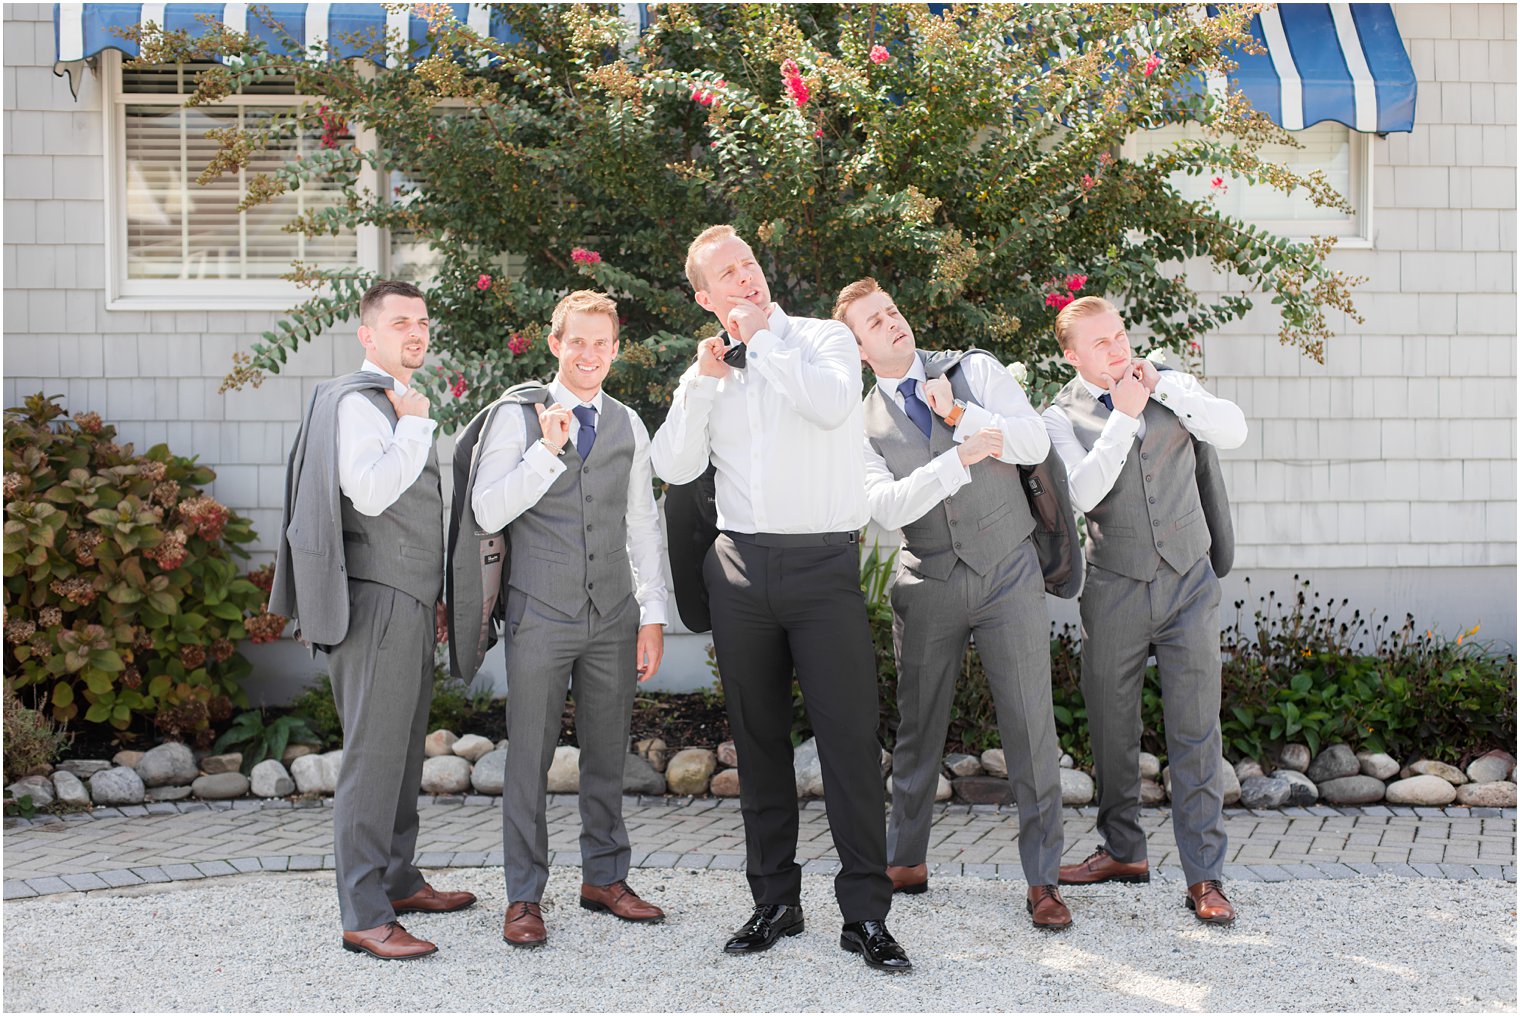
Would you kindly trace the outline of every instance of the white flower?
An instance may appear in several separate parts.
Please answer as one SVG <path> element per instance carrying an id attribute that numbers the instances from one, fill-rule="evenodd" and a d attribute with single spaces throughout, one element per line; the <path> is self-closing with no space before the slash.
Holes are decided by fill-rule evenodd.
<path id="1" fill-rule="evenodd" d="M 1022 362 L 1017 361 L 1008 365 L 1007 368 L 1016 382 L 1021 386 L 1027 386 L 1029 375 L 1028 367 Z"/>
<path id="2" fill-rule="evenodd" d="M 1167 350 L 1161 347 L 1155 347 L 1146 354 L 1145 359 L 1153 363 L 1164 363 L 1167 358 Z"/>

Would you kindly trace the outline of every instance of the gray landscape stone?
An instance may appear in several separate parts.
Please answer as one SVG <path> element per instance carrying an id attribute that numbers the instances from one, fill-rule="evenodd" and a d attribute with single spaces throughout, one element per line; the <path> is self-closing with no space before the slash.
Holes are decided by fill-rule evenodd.
<path id="1" fill-rule="evenodd" d="M 144 755 L 144 752 L 136 750 L 125 749 L 116 753 L 112 758 L 113 765 L 120 767 L 134 768 Z"/>
<path id="2" fill-rule="evenodd" d="M 304 755 L 297 758 L 291 763 L 289 771 L 296 784 L 297 789 L 301 794 L 332 795 L 335 791 L 337 774 L 341 765 L 341 750 L 332 753 Z M 337 763 L 329 762 L 329 756 L 337 756 Z"/>
<path id="3" fill-rule="evenodd" d="M 737 767 L 738 762 L 736 745 L 731 739 L 720 744 L 717 748 L 716 753 L 718 761 L 721 765 L 728 767 Z"/>
<path id="4" fill-rule="evenodd" d="M 317 746 L 306 744 L 290 744 L 285 749 L 280 760 L 288 769 L 293 763 L 295 759 L 306 755 L 317 754 L 321 751 Z"/>
<path id="5" fill-rule="evenodd" d="M 178 786 L 191 784 L 199 774 L 199 768 L 189 747 L 180 742 L 168 742 L 151 749 L 144 754 L 135 767 L 145 787 L 172 785 Z"/>
<path id="6" fill-rule="evenodd" d="M 571 746 L 557 746 L 549 768 L 547 790 L 551 793 L 579 793 L 579 748 Z"/>
<path id="7" fill-rule="evenodd" d="M 1361 772 L 1361 765 L 1351 748 L 1344 744 L 1334 744 L 1322 750 L 1304 773 L 1314 783 L 1356 775 Z"/>
<path id="8" fill-rule="evenodd" d="M 33 807 L 39 809 L 45 808 L 54 802 L 56 795 L 52 779 L 47 776 L 33 775 L 22 778 L 6 788 L 12 799 L 18 801 L 24 796 L 29 796 Z"/>
<path id="9" fill-rule="evenodd" d="M 1307 746 L 1299 744 L 1284 745 L 1279 754 L 1278 763 L 1280 767 L 1300 772 L 1306 772 L 1311 761 L 1311 756 Z"/>
<path id="10" fill-rule="evenodd" d="M 109 761 L 92 759 L 69 759 L 58 764 L 57 769 L 70 773 L 83 780 L 88 778 L 98 772 L 111 768 L 113 764 Z"/>
<path id="11" fill-rule="evenodd" d="M 1383 781 L 1371 776 L 1360 774 L 1323 782 L 1317 785 L 1320 799 L 1328 804 L 1349 806 L 1376 803 L 1384 798 L 1386 788 Z"/>
<path id="12" fill-rule="evenodd" d="M 250 784 L 253 795 L 262 798 L 275 798 L 284 797 L 294 793 L 296 788 L 294 781 L 285 767 L 280 761 L 272 758 L 261 761 L 252 768 L 250 776 Z"/>
<path id="13" fill-rule="evenodd" d="M 426 758 L 423 765 L 420 788 L 423 793 L 437 795 L 452 795 L 465 793 L 471 787 L 471 763 L 465 758 L 450 754 Z"/>
<path id="14" fill-rule="evenodd" d="M 710 780 L 717 767 L 717 756 L 712 750 L 704 748 L 686 748 L 676 753 L 668 762 L 664 778 L 670 792 L 677 795 L 696 796 L 707 793 Z"/>
<path id="15" fill-rule="evenodd" d="M 794 773 L 798 798 L 823 797 L 824 791 L 821 764 L 818 753 L 816 738 L 810 738 L 794 749 Z"/>
<path id="16" fill-rule="evenodd" d="M 1429 774 L 1419 774 L 1387 784 L 1385 799 L 1390 805 L 1430 806 L 1439 807 L 1453 802 L 1456 798 L 1456 786 L 1439 775 Z"/>
<path id="17" fill-rule="evenodd" d="M 54 771 L 51 778 L 55 795 L 58 802 L 65 804 L 86 806 L 91 803 L 88 791 L 78 776 L 66 770 L 60 769 Z"/>
<path id="18" fill-rule="evenodd" d="M 1068 753 L 1062 752 L 1058 760 L 1058 767 L 1063 768 L 1075 768 L 1075 760 Z"/>
<path id="19" fill-rule="evenodd" d="M 495 749 L 494 742 L 482 736 L 473 734 L 467 734 L 455 741 L 452 747 L 452 753 L 473 763 L 477 761 Z"/>
<path id="20" fill-rule="evenodd" d="M 165 786 L 147 789 L 145 796 L 145 801 L 156 803 L 180 801 L 188 799 L 191 795 L 191 786 Z"/>
<path id="21" fill-rule="evenodd" d="M 240 771 L 243 760 L 243 753 L 233 752 L 229 753 L 204 756 L 200 761 L 200 771 L 206 774 L 213 774 Z"/>
<path id="22" fill-rule="evenodd" d="M 728 768 L 715 773 L 709 785 L 709 791 L 716 797 L 724 797 L 733 798 L 739 796 L 740 788 L 740 781 L 739 770 L 735 768 Z"/>
<path id="23" fill-rule="evenodd" d="M 1413 763 L 1401 771 L 1400 775 L 1405 778 L 1421 775 L 1427 775 L 1437 777 L 1455 786 L 1459 786 L 1468 782 L 1467 777 L 1457 768 L 1448 764 L 1433 760 L 1422 759 Z"/>
<path id="24" fill-rule="evenodd" d="M 1223 806 L 1229 807 L 1239 803 L 1241 795 L 1241 782 L 1237 777 L 1233 767 L 1221 757 L 1219 764 L 1220 777 L 1223 785 Z"/>
<path id="25" fill-rule="evenodd" d="M 1479 783 L 1470 783 L 1456 788 L 1456 803 L 1472 807 L 1516 808 L 1517 784 L 1509 781 L 1486 781 Z"/>
<path id="26" fill-rule="evenodd" d="M 1317 803 L 1320 796 L 1319 787 L 1305 775 L 1292 770 L 1282 769 L 1272 773 L 1273 777 L 1285 781 L 1291 788 L 1287 806 L 1296 807 L 1307 807 Z"/>
<path id="27" fill-rule="evenodd" d="M 507 755 L 507 748 L 497 748 L 479 759 L 474 765 L 471 777 L 472 784 L 476 792 L 495 796 L 502 794 L 504 783 L 504 772 Z"/>
<path id="28" fill-rule="evenodd" d="M 983 751 L 980 757 L 981 764 L 987 775 L 1005 778 L 1008 773 L 1004 748 L 994 748 Z"/>
<path id="29" fill-rule="evenodd" d="M 974 777 L 982 774 L 983 769 L 978 758 L 969 754 L 959 753 L 951 753 L 944 758 L 944 767 L 952 777 Z"/>
<path id="30" fill-rule="evenodd" d="M 1138 756 L 1139 769 L 1142 779 L 1148 779 L 1159 782 L 1161 773 L 1161 764 L 1156 755 L 1141 751 Z"/>
<path id="31" fill-rule="evenodd" d="M 452 754 L 453 746 L 458 739 L 457 735 L 448 730 L 440 729 L 427 734 L 425 741 L 425 755 L 430 758 Z"/>
<path id="32" fill-rule="evenodd" d="M 1251 777 L 1265 775 L 1263 768 L 1256 760 L 1249 758 L 1243 758 L 1235 764 L 1235 772 L 1243 787 L 1245 780 Z"/>
<path id="33" fill-rule="evenodd" d="M 999 805 L 1014 804 L 1013 791 L 1006 779 L 988 776 L 958 777 L 952 781 L 952 789 L 955 799 L 968 804 Z"/>
<path id="34" fill-rule="evenodd" d="M 625 758 L 623 788 L 625 793 L 659 795 L 666 793 L 666 779 L 645 759 L 635 754 L 628 754 Z"/>
<path id="35" fill-rule="evenodd" d="M 1385 753 L 1365 752 L 1359 752 L 1356 756 L 1358 760 L 1361 774 L 1373 777 L 1380 780 L 1388 780 L 1397 776 L 1400 768 L 1398 762 Z"/>
<path id="36" fill-rule="evenodd" d="M 635 743 L 635 752 L 648 761 L 657 772 L 664 773 L 668 759 L 668 747 L 665 741 L 659 737 L 650 739 L 643 739 Z"/>
<path id="37" fill-rule="evenodd" d="M 111 769 L 98 772 L 89 778 L 90 797 L 95 805 L 122 805 L 139 804 L 143 802 L 146 789 L 141 778 L 133 768 L 118 766 Z"/>
<path id="38" fill-rule="evenodd" d="M 1241 780 L 1241 786 L 1239 803 L 1244 807 L 1255 810 L 1280 808 L 1288 802 L 1293 787 L 1284 779 L 1255 775 L 1250 775 Z"/>
<path id="39" fill-rule="evenodd" d="M 250 780 L 239 772 L 233 772 L 200 776 L 190 784 L 191 794 L 202 800 L 226 800 L 242 797 L 248 793 L 250 786 Z"/>
<path id="40" fill-rule="evenodd" d="M 1515 766 L 1515 759 L 1506 752 L 1496 750 L 1489 752 L 1470 763 L 1466 770 L 1466 775 L 1471 782 L 1480 784 L 1510 780 Z"/>
<path id="41" fill-rule="evenodd" d="M 1140 797 L 1142 805 L 1158 805 L 1164 803 L 1167 798 L 1166 790 L 1155 779 L 1144 778 L 1140 779 Z"/>
<path id="42" fill-rule="evenodd" d="M 1066 806 L 1084 806 L 1092 801 L 1095 789 L 1092 778 L 1082 770 L 1061 768 L 1059 772 L 1061 787 L 1062 804 Z"/>

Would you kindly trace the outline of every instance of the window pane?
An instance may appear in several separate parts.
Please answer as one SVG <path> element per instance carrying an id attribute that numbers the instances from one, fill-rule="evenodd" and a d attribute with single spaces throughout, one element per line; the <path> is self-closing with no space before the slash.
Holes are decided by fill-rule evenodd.
<path id="1" fill-rule="evenodd" d="M 276 279 L 289 271 L 295 259 L 323 267 L 349 266 L 357 262 L 357 244 L 353 231 L 310 239 L 283 229 L 297 214 L 341 201 L 337 187 L 315 182 L 241 214 L 236 207 L 246 190 L 247 173 L 227 174 L 204 186 L 195 181 L 217 148 L 205 135 L 209 129 L 237 125 L 252 126 L 276 113 L 272 108 L 203 107 L 190 109 L 151 105 L 127 105 L 124 112 L 126 168 L 126 258 L 128 279 Z M 248 172 L 271 172 L 290 160 L 312 154 L 320 149 L 320 134 L 308 133 L 256 154 Z M 337 139 L 342 145 L 353 142 L 346 134 Z"/>
<path id="2" fill-rule="evenodd" d="M 196 76 L 201 72 L 220 65 L 213 63 L 187 63 L 182 65 L 171 64 L 135 66 L 123 65 L 121 71 L 123 92 L 130 94 L 173 95 L 178 94 L 189 95 L 194 89 Z M 294 95 L 294 79 L 290 77 L 268 77 L 260 81 L 251 83 L 239 91 L 241 95 Z"/>
<path id="3" fill-rule="evenodd" d="M 1171 176 L 1171 182 L 1185 198 L 1198 199 L 1214 194 L 1213 203 L 1224 213 L 1251 223 L 1353 223 L 1355 218 L 1337 210 L 1315 206 L 1301 188 L 1288 195 L 1269 186 L 1249 184 L 1232 176 L 1225 176 L 1226 189 L 1216 193 L 1208 175 L 1191 176 L 1178 172 Z M 1283 165 L 1300 174 L 1321 169 L 1332 187 L 1355 206 L 1360 204 L 1350 128 L 1338 123 L 1324 122 L 1293 134 L 1303 148 L 1277 144 L 1262 145 L 1258 154 L 1263 161 Z M 1168 147 L 1185 138 L 1199 137 L 1196 126 L 1174 124 L 1137 133 L 1132 139 L 1137 158 Z"/>

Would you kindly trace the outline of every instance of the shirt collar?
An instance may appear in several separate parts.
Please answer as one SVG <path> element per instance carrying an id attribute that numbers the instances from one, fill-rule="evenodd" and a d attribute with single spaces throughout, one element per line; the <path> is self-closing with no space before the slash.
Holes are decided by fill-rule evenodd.
<path id="1" fill-rule="evenodd" d="M 899 388 L 903 381 L 910 379 L 917 380 L 920 392 L 927 379 L 922 360 L 915 354 L 909 370 L 902 378 L 884 378 L 878 377 L 878 386 L 887 396 L 896 396 Z"/>
<path id="2" fill-rule="evenodd" d="M 361 367 L 361 372 L 365 372 L 378 374 L 388 378 L 393 382 L 393 390 L 400 394 L 407 390 L 407 386 L 401 381 L 371 361 L 366 358 Z"/>
<path id="3" fill-rule="evenodd" d="M 1089 381 L 1084 377 L 1079 374 L 1078 378 L 1092 396 L 1101 402 L 1101 396 L 1108 394 L 1107 390 Z"/>
<path id="4" fill-rule="evenodd" d="M 588 402 L 583 401 L 563 384 L 557 374 L 549 388 L 552 396 L 559 404 L 573 408 L 577 406 L 591 406 L 597 413 L 599 418 L 602 411 L 603 399 L 603 393 L 599 388 L 593 399 Z"/>

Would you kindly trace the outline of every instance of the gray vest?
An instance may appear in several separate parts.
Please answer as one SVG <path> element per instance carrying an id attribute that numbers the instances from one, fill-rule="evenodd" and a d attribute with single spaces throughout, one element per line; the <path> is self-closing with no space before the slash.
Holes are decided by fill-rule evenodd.
<path id="1" fill-rule="evenodd" d="M 904 526 L 901 560 L 909 570 L 929 578 L 947 579 L 958 560 L 982 575 L 1005 559 L 1030 535 L 1035 526 L 1017 466 L 988 457 L 970 467 L 971 481 L 916 521 Z M 953 429 L 936 419 L 927 440 L 893 398 L 885 395 L 878 385 L 867 397 L 864 409 L 865 435 L 898 480 L 929 463 L 932 458 L 956 447 L 952 439 Z M 916 351 L 929 379 L 948 375 L 955 398 L 978 405 L 961 371 L 952 369 L 961 359 L 960 353 Z"/>
<path id="2" fill-rule="evenodd" d="M 1210 532 L 1199 497 L 1193 438 L 1172 412 L 1154 402 L 1148 402 L 1142 414 L 1146 427 L 1145 439 L 1135 441 L 1111 490 L 1098 505 L 1087 511 L 1087 558 L 1092 565 L 1141 581 L 1153 579 L 1162 560 L 1182 574 L 1210 551 Z M 1081 445 L 1090 451 L 1112 413 L 1075 377 L 1062 389 L 1053 402 L 1065 412 Z"/>
<path id="3" fill-rule="evenodd" d="M 635 439 L 625 406 L 603 393 L 603 410 L 598 416 L 595 442 L 588 459 L 582 462 L 573 442 L 567 442 L 563 455 L 566 467 L 535 505 L 508 525 L 512 553 L 509 585 L 572 617 L 589 600 L 602 614 L 609 614 L 633 593 L 632 572 L 627 553 L 626 510 Z M 528 443 L 542 437 L 534 405 L 523 406 Z"/>
<path id="4" fill-rule="evenodd" d="M 345 563 L 349 577 L 388 585 L 430 607 L 438 602 L 442 590 L 444 566 L 443 509 L 436 444 L 432 444 L 420 475 L 389 508 L 376 517 L 357 512 L 347 495 L 340 498 Z M 381 389 L 365 389 L 361 394 L 384 413 L 394 427 L 399 417 Z"/>

